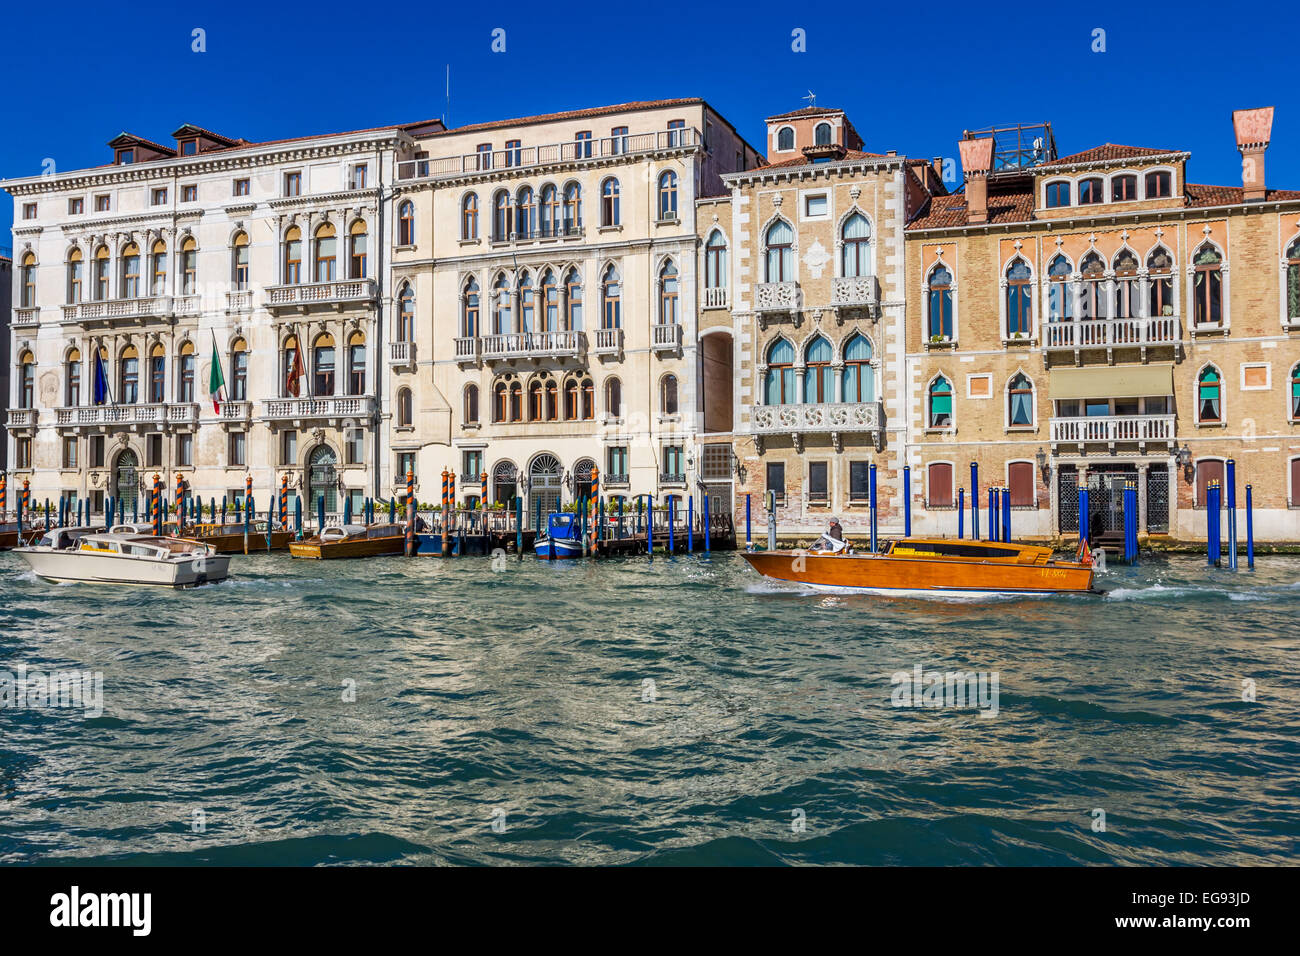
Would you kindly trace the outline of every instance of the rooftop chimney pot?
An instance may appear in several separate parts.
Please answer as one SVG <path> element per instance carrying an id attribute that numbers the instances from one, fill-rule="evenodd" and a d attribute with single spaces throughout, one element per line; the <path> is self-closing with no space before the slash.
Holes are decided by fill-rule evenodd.
<path id="1" fill-rule="evenodd" d="M 1258 202 L 1266 199 L 1265 154 L 1270 141 L 1274 107 L 1269 107 L 1233 111 L 1233 125 L 1238 148 L 1242 155 L 1243 200 L 1247 202 Z"/>

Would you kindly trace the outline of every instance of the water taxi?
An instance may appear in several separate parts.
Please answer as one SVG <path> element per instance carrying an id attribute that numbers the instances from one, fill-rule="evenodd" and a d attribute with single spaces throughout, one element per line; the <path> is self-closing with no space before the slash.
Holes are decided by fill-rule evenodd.
<path id="1" fill-rule="evenodd" d="M 182 532 L 185 537 L 200 541 L 212 547 L 220 554 L 245 553 L 243 523 L 222 524 L 207 523 L 187 524 Z M 250 522 L 247 546 L 248 553 L 267 551 L 267 523 L 264 518 Z M 128 533 L 153 534 L 152 522 L 129 522 L 113 526 L 110 531 L 114 533 Z M 271 545 L 269 550 L 286 550 L 295 533 L 289 530 L 277 530 L 273 528 L 271 532 Z M 177 526 L 172 520 L 163 525 L 164 535 L 177 535 Z"/>
<path id="2" fill-rule="evenodd" d="M 835 547 L 822 550 L 791 550 L 747 552 L 742 555 L 753 568 L 766 577 L 820 589 L 858 591 L 901 596 L 947 594 L 977 597 L 1017 594 L 1093 593 L 1093 564 L 1086 558 L 1080 561 L 1057 560 L 1052 549 L 1043 546 L 967 540 L 910 538 L 886 542 L 879 553 L 857 553 L 837 542 Z"/>
<path id="3" fill-rule="evenodd" d="M 581 529 L 576 516 L 572 513 L 549 513 L 547 520 L 546 535 L 537 539 L 533 545 L 538 558 L 549 560 L 582 557 Z"/>
<path id="4" fill-rule="evenodd" d="M 288 543 L 289 554 L 295 558 L 319 559 L 352 558 L 405 554 L 405 522 L 398 522 L 393 524 L 349 525 L 326 527 L 320 534 Z"/>
<path id="5" fill-rule="evenodd" d="M 142 585 L 186 588 L 224 580 L 228 575 L 229 558 L 217 555 L 209 546 L 189 539 L 135 534 L 114 534 L 86 528 L 62 528 L 49 530 L 36 545 L 15 549 L 38 576 L 50 581 Z"/>

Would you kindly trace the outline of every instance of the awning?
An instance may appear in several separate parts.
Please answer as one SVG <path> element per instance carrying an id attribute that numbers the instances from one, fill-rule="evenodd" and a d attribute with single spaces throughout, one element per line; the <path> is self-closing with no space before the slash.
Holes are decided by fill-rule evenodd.
<path id="1" fill-rule="evenodd" d="M 1049 391 L 1051 400 L 1099 398 L 1123 398 L 1173 395 L 1173 364 L 1169 363 L 1144 365 L 1053 369 L 1049 371 Z"/>

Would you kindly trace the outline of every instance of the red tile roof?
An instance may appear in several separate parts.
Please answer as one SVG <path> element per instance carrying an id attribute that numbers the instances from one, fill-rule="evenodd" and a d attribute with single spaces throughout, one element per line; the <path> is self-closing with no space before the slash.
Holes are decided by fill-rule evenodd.
<path id="1" fill-rule="evenodd" d="M 825 115 L 843 113 L 841 109 L 810 106 L 793 111 L 767 117 L 767 121 Z"/>
<path id="2" fill-rule="evenodd" d="M 1205 207 L 1240 204 L 1244 202 L 1244 188 L 1239 186 L 1226 186 L 1204 185 L 1185 183 L 1184 190 L 1187 205 L 1191 207 Z M 1273 200 L 1283 201 L 1300 199 L 1300 191 L 1289 190 L 1266 189 L 1266 201 Z"/>
<path id="3" fill-rule="evenodd" d="M 962 192 L 943 196 L 932 196 L 919 215 L 908 224 L 908 229 L 926 229 L 959 227 L 967 225 L 968 209 L 966 193 Z M 1033 220 L 1034 196 L 1032 189 L 990 193 L 988 197 L 988 223 L 1015 223 Z"/>
<path id="4" fill-rule="evenodd" d="M 828 162 L 834 163 L 849 162 L 857 160 L 868 160 L 889 158 L 884 154 L 872 153 L 854 150 L 846 150 L 844 156 L 838 159 L 832 159 Z M 775 163 L 771 163 L 759 168 L 766 170 L 805 166 L 822 165 L 827 164 L 814 163 L 806 157 L 802 156 Z"/>
<path id="5" fill-rule="evenodd" d="M 493 121 L 450 128 L 447 133 L 452 134 L 494 129 L 517 125 L 587 118 L 632 111 L 704 104 L 704 99 L 696 97 L 633 102 L 529 116 L 519 118 Z"/>
<path id="6" fill-rule="evenodd" d="M 1042 166 L 1056 166 L 1127 160 L 1179 152 L 1175 150 L 1141 147 L 1135 147 L 1106 143 L 1101 145 L 1042 164 Z"/>

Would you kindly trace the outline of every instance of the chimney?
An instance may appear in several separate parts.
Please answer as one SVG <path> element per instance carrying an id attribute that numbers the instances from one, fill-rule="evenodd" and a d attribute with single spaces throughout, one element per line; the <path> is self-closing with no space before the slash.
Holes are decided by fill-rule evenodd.
<path id="1" fill-rule="evenodd" d="M 970 225 L 983 224 L 988 221 L 987 178 L 992 163 L 993 140 L 990 136 L 980 139 L 964 139 L 958 142 L 965 179 L 968 212 L 967 221 Z"/>
<path id="2" fill-rule="evenodd" d="M 1233 111 L 1233 124 L 1238 148 L 1243 158 L 1242 167 L 1243 197 L 1245 202 L 1258 202 L 1266 199 L 1265 174 L 1265 152 L 1269 144 L 1274 107 Z"/>

